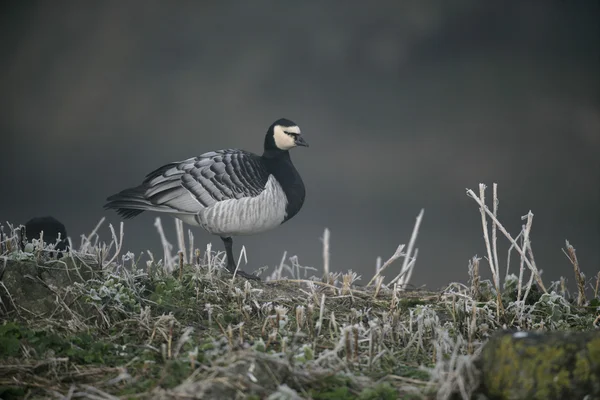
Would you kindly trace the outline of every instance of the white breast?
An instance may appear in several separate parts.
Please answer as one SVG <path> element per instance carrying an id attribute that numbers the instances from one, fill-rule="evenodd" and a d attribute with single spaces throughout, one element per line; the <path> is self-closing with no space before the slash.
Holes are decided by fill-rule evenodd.
<path id="1" fill-rule="evenodd" d="M 224 200 L 202 210 L 196 215 L 196 222 L 211 234 L 219 235 L 224 237 L 242 235 L 248 235 L 266 231 L 276 227 L 282 223 L 286 215 L 287 199 L 283 190 L 273 175 L 270 175 L 264 190 L 258 196 Z"/>

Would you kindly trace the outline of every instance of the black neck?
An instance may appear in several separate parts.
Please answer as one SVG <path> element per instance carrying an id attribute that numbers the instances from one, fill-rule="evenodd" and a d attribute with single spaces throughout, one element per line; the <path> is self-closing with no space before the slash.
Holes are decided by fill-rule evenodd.
<path id="1" fill-rule="evenodd" d="M 302 180 L 299 174 L 293 164 L 288 151 L 277 149 L 265 149 L 262 157 L 269 173 L 275 177 L 281 186 L 287 198 L 288 202 L 286 209 L 287 214 L 284 222 L 291 218 L 298 213 L 303 204 L 305 196 L 305 188 Z"/>
<path id="2" fill-rule="evenodd" d="M 262 157 L 271 159 L 276 158 L 283 158 L 291 161 L 289 154 L 289 151 L 275 148 L 276 149 L 264 149 L 264 151 Z"/>

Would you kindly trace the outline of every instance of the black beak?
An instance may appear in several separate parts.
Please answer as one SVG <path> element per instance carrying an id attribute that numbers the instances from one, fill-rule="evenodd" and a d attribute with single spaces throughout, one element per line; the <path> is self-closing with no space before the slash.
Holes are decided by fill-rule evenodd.
<path id="1" fill-rule="evenodd" d="M 299 136 L 296 136 L 295 143 L 298 147 L 299 146 L 309 147 L 308 143 L 306 142 L 302 136 L 298 135 Z"/>

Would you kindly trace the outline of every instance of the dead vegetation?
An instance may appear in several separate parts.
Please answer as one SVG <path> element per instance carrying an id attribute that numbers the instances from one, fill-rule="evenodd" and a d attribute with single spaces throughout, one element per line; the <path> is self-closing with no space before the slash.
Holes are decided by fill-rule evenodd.
<path id="1" fill-rule="evenodd" d="M 530 238 L 533 214 L 529 212 L 522 230 L 514 239 L 498 221 L 497 189 L 494 184 L 493 211 L 485 207 L 484 186 L 480 187 L 480 196 L 467 192 L 479 205 L 492 281 L 480 279 L 481 258 L 474 257 L 469 266 L 470 284 L 452 283 L 439 293 L 408 289 L 417 256 L 416 240 L 423 212 L 419 214 L 408 246 L 401 245 L 387 263 L 378 262 L 374 275 L 361 287 L 362 278 L 354 272 L 331 272 L 329 263 L 328 230 L 323 235 L 323 271 L 301 265 L 298 257 L 284 255 L 281 261 L 261 283 L 228 275 L 223 266 L 224 253 L 213 251 L 210 244 L 201 252 L 195 247 L 191 232 L 186 243 L 182 224 L 177 223 L 177 252 L 167 240 L 158 217 L 155 223 L 163 242 L 163 257 L 157 260 L 150 251 L 145 256 L 123 253 L 124 228 L 121 224 L 118 235 L 111 225 L 111 242 L 101 242 L 97 227 L 61 260 L 51 258 L 55 245 L 34 241 L 22 252 L 18 227 L 8 224 L 0 245 L 3 280 L 0 284 L 2 321 L 0 328 L 0 398 L 86 398 L 90 399 L 145 398 L 183 399 L 196 398 L 341 399 L 433 399 L 468 398 L 478 390 L 480 371 L 473 365 L 483 345 L 496 330 L 594 330 L 598 281 L 586 282 L 568 243 L 568 256 L 579 274 L 577 282 L 595 289 L 593 300 L 588 301 L 578 288 L 578 299 L 572 299 L 562 280 L 545 287 L 532 253 Z M 498 230 L 511 242 L 505 276 L 502 280 L 496 244 Z M 518 275 L 508 273 L 512 250 L 520 257 Z M 404 260 L 392 280 L 383 276 L 400 257 Z M 44 301 L 36 301 L 36 293 L 17 290 L 26 281 Z M 493 221 L 489 235 L 487 220 Z M 243 249 L 238 264 L 246 257 Z"/>

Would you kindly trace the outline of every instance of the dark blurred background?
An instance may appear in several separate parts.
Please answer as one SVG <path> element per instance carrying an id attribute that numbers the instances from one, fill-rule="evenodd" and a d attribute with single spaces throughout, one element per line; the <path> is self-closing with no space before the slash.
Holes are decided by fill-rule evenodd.
<path id="1" fill-rule="evenodd" d="M 563 275 L 573 282 L 571 265 L 561 250 L 567 238 L 576 248 L 582 269 L 590 278 L 600 267 L 600 5 L 599 1 L 393 1 L 370 2 L 209 1 L 7 1 L 1 6 L 0 121 L 0 221 L 21 224 L 34 216 L 51 215 L 63 222 L 76 244 L 81 234 L 89 233 L 102 216 L 118 227 L 119 217 L 102 209 L 106 196 L 141 182 L 146 173 L 166 163 L 222 148 L 236 147 L 260 153 L 266 127 L 282 116 L 298 122 L 311 147 L 295 149 L 291 155 L 307 186 L 307 200 L 300 214 L 273 232 L 234 239 L 236 256 L 244 244 L 249 256 L 248 272 L 264 265 L 277 266 L 284 251 L 298 255 L 300 263 L 322 269 L 321 239 L 325 226 L 331 230 L 331 269 L 359 271 L 365 283 L 373 274 L 377 255 L 387 259 L 401 242 L 407 244 L 419 209 L 426 209 L 417 244 L 419 256 L 412 283 L 438 289 L 452 280 L 467 281 L 467 262 L 473 255 L 486 256 L 478 207 L 466 194 L 466 187 L 477 191 L 479 182 L 487 183 L 489 199 L 493 182 L 499 183 L 500 220 L 516 236 L 529 209 L 535 214 L 532 235 L 534 253 L 546 283 Z M 161 256 L 160 239 L 153 225 L 156 214 L 146 214 L 125 223 L 125 248 L 138 253 L 149 248 Z M 221 240 L 194 228 L 197 246 L 203 249 L 208 241 L 222 251 Z M 173 218 L 162 217 L 171 243 L 176 244 Z M 504 270 L 507 241 L 500 235 L 500 257 Z M 111 238 L 106 224 L 99 233 L 107 242 Z M 400 262 L 385 275 L 391 278 L 400 269 Z"/>

